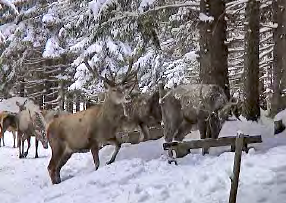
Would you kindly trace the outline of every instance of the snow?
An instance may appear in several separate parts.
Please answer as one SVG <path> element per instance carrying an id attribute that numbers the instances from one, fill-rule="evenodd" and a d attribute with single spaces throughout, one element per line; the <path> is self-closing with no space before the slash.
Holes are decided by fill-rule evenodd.
<path id="1" fill-rule="evenodd" d="M 46 14 L 45 14 L 42 19 L 42 22 L 49 25 L 54 25 L 52 24 L 58 23 L 60 22 L 59 18 L 54 15 L 56 14 L 50 13 Z"/>
<path id="2" fill-rule="evenodd" d="M 64 49 L 60 47 L 58 38 L 56 37 L 51 37 L 51 38 L 47 40 L 44 52 L 43 53 L 43 57 L 46 58 L 51 58 L 58 57 L 62 54 L 64 53 Z"/>
<path id="3" fill-rule="evenodd" d="M 4 4 L 12 9 L 15 14 L 18 15 L 19 13 L 14 4 L 9 0 L 0 0 L 0 5 L 1 3 Z"/>
<path id="4" fill-rule="evenodd" d="M 165 202 L 169 203 L 180 202 L 191 202 L 210 203 L 217 202 L 224 203 L 228 202 L 234 154 L 228 151 L 227 147 L 211 148 L 209 155 L 202 156 L 199 150 L 195 150 L 184 158 L 178 159 L 178 166 L 168 164 L 164 155 L 162 148 L 163 139 L 144 142 L 136 145 L 124 144 L 121 149 L 115 162 L 109 166 L 104 164 L 110 157 L 114 147 L 107 146 L 100 151 L 100 158 L 101 164 L 98 170 L 94 171 L 91 153 L 79 154 L 74 154 L 62 170 L 62 183 L 58 185 L 52 185 L 47 171 L 47 167 L 51 154 L 51 149 L 44 150 L 40 144 L 39 151 L 40 158 L 34 160 L 34 144 L 32 139 L 32 146 L 26 159 L 18 159 L 18 150 L 11 147 L 13 142 L 11 133 L 7 132 L 5 135 L 6 147 L 0 147 L 0 158 L 1 162 L 0 169 L 1 178 L 0 185 L 0 192 L 1 202 L 9 203 L 48 202 L 52 203 L 63 202 L 87 202 L 96 202 L 100 203 L 115 202 Z M 262 134 L 263 143 L 252 145 L 256 148 L 250 150 L 249 154 L 243 153 L 237 202 L 265 203 L 284 202 L 286 195 L 286 164 L 285 160 L 286 146 L 286 132 L 273 136 L 273 120 L 264 116 L 262 111 L 262 118 L 257 122 L 249 122 L 241 117 L 241 121 L 229 121 L 225 123 L 220 136 L 236 135 L 238 131 L 253 135 Z M 24 101 L 24 98 L 11 98 L 0 103 L 0 111 L 9 109 L 15 111 L 14 101 Z M 198 131 L 188 135 L 188 139 L 198 138 Z M 280 113 L 286 117 L 286 111 Z"/>
<path id="5" fill-rule="evenodd" d="M 202 13 L 200 13 L 199 16 L 200 21 L 207 22 L 211 22 L 215 19 L 211 16 L 207 16 L 206 14 Z"/>
<path id="6" fill-rule="evenodd" d="M 186 60 L 196 60 L 197 56 L 198 58 L 198 53 L 197 55 L 196 51 L 191 51 L 187 53 L 186 53 L 184 57 Z"/>
<path id="7" fill-rule="evenodd" d="M 146 7 L 147 9 L 147 7 L 152 5 L 153 3 L 154 5 L 155 0 L 142 0 L 139 6 L 138 10 L 141 12 L 143 12 Z"/>
<path id="8" fill-rule="evenodd" d="M 75 80 L 73 84 L 69 87 L 69 90 L 82 89 L 87 79 L 87 75 L 90 74 L 85 65 L 83 64 L 82 64 L 78 66 L 76 70 L 75 77 L 74 75 Z"/>
<path id="9" fill-rule="evenodd" d="M 96 21 L 98 17 L 101 13 L 107 6 L 113 2 L 113 0 L 94 0 L 90 2 L 89 3 L 89 8 L 92 12 L 93 16 L 94 14 L 94 18 Z"/>

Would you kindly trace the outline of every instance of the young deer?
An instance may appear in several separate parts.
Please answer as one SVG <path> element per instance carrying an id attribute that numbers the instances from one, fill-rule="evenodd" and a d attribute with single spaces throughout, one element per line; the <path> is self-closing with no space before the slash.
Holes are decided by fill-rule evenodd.
<path id="1" fill-rule="evenodd" d="M 106 90 L 106 94 L 104 102 L 100 105 L 96 105 L 84 111 L 54 119 L 49 125 L 47 131 L 48 138 L 52 151 L 52 156 L 47 168 L 52 182 L 53 184 L 57 184 L 61 182 L 60 173 L 61 168 L 65 165 L 73 153 L 84 153 L 91 150 L 95 166 L 95 170 L 97 170 L 99 166 L 99 150 L 102 145 L 107 144 L 111 144 L 115 146 L 115 150 L 111 158 L 106 164 L 110 164 L 115 161 L 115 159 L 120 149 L 121 145 L 116 138 L 116 130 L 121 124 L 122 117 L 124 116 L 122 104 L 126 102 L 129 91 L 133 84 L 134 83 L 129 81 L 132 79 L 136 72 L 132 72 L 130 67 L 127 72 L 121 83 L 117 84 L 115 82 L 115 78 L 112 80 L 107 79 L 106 75 L 102 78 L 97 72 L 96 74 L 104 83 Z M 90 67 L 86 60 L 85 64 Z"/>

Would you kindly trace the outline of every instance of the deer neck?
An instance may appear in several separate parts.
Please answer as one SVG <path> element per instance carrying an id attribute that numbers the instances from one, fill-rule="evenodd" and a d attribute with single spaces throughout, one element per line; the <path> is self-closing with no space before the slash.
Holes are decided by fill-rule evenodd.
<path id="1" fill-rule="evenodd" d="M 103 114 L 104 114 L 108 117 L 112 119 L 116 118 L 117 115 L 121 114 L 121 111 L 119 110 L 122 110 L 122 104 L 118 104 L 114 102 L 108 97 L 106 95 L 106 98 L 103 104 L 102 110 L 103 108 Z"/>

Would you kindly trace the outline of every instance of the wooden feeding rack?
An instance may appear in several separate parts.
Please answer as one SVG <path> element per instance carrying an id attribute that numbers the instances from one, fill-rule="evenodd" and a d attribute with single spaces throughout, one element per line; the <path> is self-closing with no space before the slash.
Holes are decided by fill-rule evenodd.
<path id="1" fill-rule="evenodd" d="M 176 154 L 176 158 L 180 158 L 185 156 L 190 153 L 191 148 L 192 149 L 198 149 L 200 148 L 207 149 L 211 147 L 230 146 L 231 146 L 231 151 L 234 152 L 235 150 L 236 140 L 237 136 L 231 136 L 227 137 L 221 137 L 216 139 L 210 138 L 188 141 L 177 142 L 173 142 L 163 143 L 163 146 L 164 150 L 170 150 L 175 152 Z M 262 139 L 260 135 L 248 136 L 250 135 L 244 135 L 243 151 L 248 152 L 248 145 L 254 143 L 262 143 Z"/>

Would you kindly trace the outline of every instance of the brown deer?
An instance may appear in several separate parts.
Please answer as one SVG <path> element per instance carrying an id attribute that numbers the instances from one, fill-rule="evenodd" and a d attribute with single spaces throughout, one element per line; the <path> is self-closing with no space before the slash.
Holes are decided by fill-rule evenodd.
<path id="1" fill-rule="evenodd" d="M 17 115 L 18 140 L 19 152 L 19 158 L 23 158 L 27 156 L 29 151 L 30 145 L 31 136 L 35 136 L 35 146 L 36 150 L 35 154 L 35 158 L 38 158 L 38 146 L 39 140 L 42 144 L 44 149 L 48 149 L 48 142 L 46 134 L 46 125 L 44 119 L 36 105 L 32 108 L 26 108 L 25 105 L 26 101 L 22 104 L 21 104 L 17 101 L 16 104 L 19 108 L 19 112 Z M 28 146 L 26 152 L 24 152 L 24 143 L 26 139 L 28 143 Z"/>
<path id="2" fill-rule="evenodd" d="M 121 145 L 116 138 L 116 130 L 120 125 L 121 121 L 124 116 L 123 112 L 122 103 L 127 102 L 127 97 L 133 84 L 132 80 L 136 73 L 129 68 L 121 83 L 115 84 L 115 77 L 113 80 L 107 79 L 107 76 L 103 77 L 96 72 L 92 72 L 100 79 L 103 80 L 106 91 L 105 101 L 100 105 L 95 105 L 84 111 L 54 119 L 49 125 L 47 131 L 48 138 L 52 151 L 52 156 L 47 168 L 52 182 L 53 184 L 57 184 L 61 182 L 60 173 L 61 168 L 65 165 L 73 153 L 81 152 L 84 153 L 90 150 L 93 156 L 95 170 L 97 170 L 99 166 L 99 150 L 101 146 L 107 143 L 115 146 L 115 150 L 111 158 L 106 164 L 110 164 L 115 161 L 115 159 L 120 149 Z M 85 64 L 89 66 L 88 61 L 85 59 Z"/>
<path id="3" fill-rule="evenodd" d="M 131 95 L 131 101 L 133 102 L 125 103 L 123 106 L 125 115 L 127 118 L 122 125 L 123 131 L 131 131 L 139 127 L 140 132 L 141 136 L 139 141 L 146 141 L 151 139 L 151 134 L 150 136 L 149 128 L 152 127 L 161 128 L 161 119 L 162 121 L 161 109 L 159 103 L 159 93 L 160 92 L 156 91 L 152 94 L 148 93 L 136 93 Z"/>
<path id="4" fill-rule="evenodd" d="M 4 133 L 7 131 L 12 132 L 13 136 L 13 146 L 15 149 L 16 145 L 16 133 L 17 129 L 16 122 L 16 114 L 10 112 L 4 111 L 0 113 L 0 133 L 1 131 L 0 138 L 0 148 L 1 146 L 1 140 L 2 138 L 3 146 L 5 146 L 4 137 Z"/>

